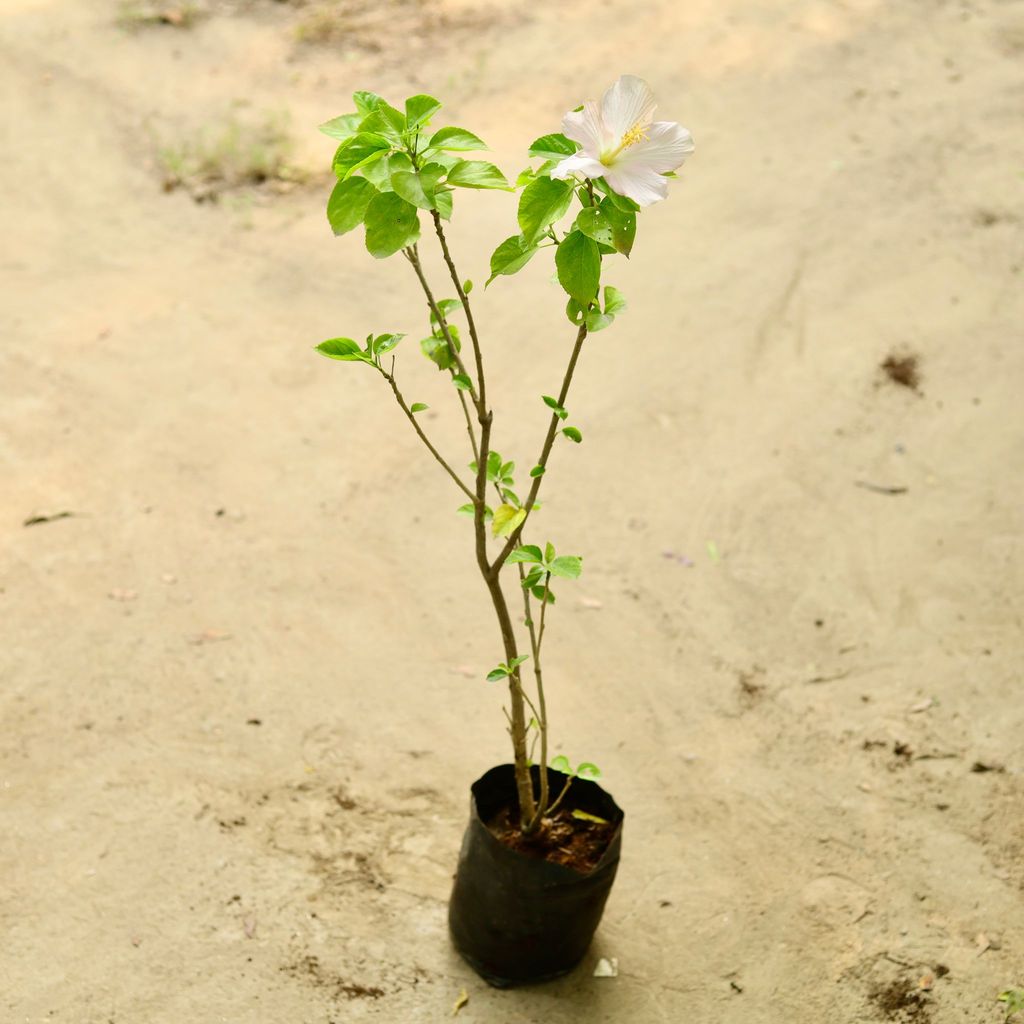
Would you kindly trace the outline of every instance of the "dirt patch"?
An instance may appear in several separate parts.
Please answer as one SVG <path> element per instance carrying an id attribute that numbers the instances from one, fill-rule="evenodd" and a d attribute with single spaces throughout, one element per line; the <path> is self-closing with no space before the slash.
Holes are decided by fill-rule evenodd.
<path id="1" fill-rule="evenodd" d="M 291 977 L 305 981 L 318 989 L 323 990 L 333 999 L 345 998 L 349 1000 L 362 999 L 376 1000 L 384 997 L 386 993 L 382 988 L 347 981 L 340 975 L 324 967 L 316 955 L 306 955 L 300 959 L 281 968 L 283 972 Z"/>
<path id="2" fill-rule="evenodd" d="M 919 391 L 921 381 L 919 363 L 919 357 L 912 353 L 890 353 L 879 366 L 890 381 L 898 385 L 914 391 Z"/>
<path id="3" fill-rule="evenodd" d="M 869 1000 L 884 1016 L 884 1020 L 899 1022 L 899 1024 L 926 1024 L 931 1020 L 930 1007 L 927 994 L 918 987 L 917 983 L 907 979 L 899 979 L 879 985 L 869 991 Z"/>

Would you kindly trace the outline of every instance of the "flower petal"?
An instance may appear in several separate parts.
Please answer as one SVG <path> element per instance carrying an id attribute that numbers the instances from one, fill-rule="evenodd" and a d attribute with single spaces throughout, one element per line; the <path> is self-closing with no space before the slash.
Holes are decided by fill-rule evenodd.
<path id="1" fill-rule="evenodd" d="M 632 199 L 643 208 L 668 197 L 668 180 L 641 163 L 629 165 L 620 163 L 605 169 L 605 179 L 609 187 L 618 194 Z"/>
<path id="2" fill-rule="evenodd" d="M 655 98 L 649 86 L 644 80 L 632 75 L 623 75 L 604 94 L 601 101 L 601 117 L 606 130 L 614 138 L 614 145 L 618 144 L 626 133 L 637 124 L 646 125 L 650 123 L 656 106 Z"/>
<path id="3" fill-rule="evenodd" d="M 694 149 L 694 141 L 689 131 L 676 122 L 657 122 L 649 126 L 647 137 L 624 149 L 615 160 L 616 166 L 629 166 L 640 164 L 658 173 L 663 173 L 677 169 Z"/>
<path id="4" fill-rule="evenodd" d="M 562 124 L 564 135 L 581 145 L 583 153 L 596 159 L 606 147 L 609 137 L 601 117 L 600 109 L 595 102 L 584 103 L 582 111 L 571 111 L 564 115 Z"/>
<path id="5" fill-rule="evenodd" d="M 575 174 L 580 174 L 588 178 L 596 179 L 605 175 L 606 167 L 598 160 L 581 153 L 566 158 L 550 171 L 550 178 L 563 179 Z"/>

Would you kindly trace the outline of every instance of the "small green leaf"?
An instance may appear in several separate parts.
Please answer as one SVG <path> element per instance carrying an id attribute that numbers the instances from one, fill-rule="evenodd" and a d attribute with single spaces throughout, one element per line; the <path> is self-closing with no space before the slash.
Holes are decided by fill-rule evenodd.
<path id="1" fill-rule="evenodd" d="M 468 391 L 472 391 L 472 383 L 467 374 L 455 374 L 452 379 L 453 383 L 458 390 Z"/>
<path id="2" fill-rule="evenodd" d="M 514 669 L 525 662 L 529 659 L 529 655 L 519 655 L 512 659 L 512 660 L 509 664 L 509 669 Z"/>
<path id="3" fill-rule="evenodd" d="M 355 113 L 338 116 L 318 126 L 319 131 L 330 137 L 343 142 L 358 133 L 358 127 L 363 115 Z"/>
<path id="4" fill-rule="evenodd" d="M 437 311 L 440 315 L 447 322 L 449 314 L 462 308 L 462 302 L 457 299 L 443 299 L 435 303 Z M 437 315 L 432 308 L 430 311 L 430 320 L 432 325 L 440 323 Z"/>
<path id="5" fill-rule="evenodd" d="M 582 440 L 582 434 L 575 426 L 569 426 L 562 429 L 562 433 L 576 443 L 580 443 Z"/>
<path id="6" fill-rule="evenodd" d="M 548 568 L 552 575 L 567 579 L 575 579 L 580 576 L 582 568 L 582 558 L 579 556 L 562 556 L 549 561 Z"/>
<path id="7" fill-rule="evenodd" d="M 541 476 L 546 472 L 546 468 L 542 465 L 538 465 L 532 468 L 529 475 L 534 478 Z"/>
<path id="8" fill-rule="evenodd" d="M 521 195 L 518 206 L 518 220 L 525 244 L 533 245 L 544 235 L 548 227 L 562 218 L 568 211 L 572 198 L 572 187 L 569 182 L 548 178 L 539 178 L 526 186 Z"/>
<path id="9" fill-rule="evenodd" d="M 420 94 L 409 98 L 405 102 L 405 116 L 408 128 L 413 129 L 426 125 L 434 114 L 441 109 L 442 104 L 434 97 L 424 94 Z"/>
<path id="10" fill-rule="evenodd" d="M 516 235 L 507 239 L 496 248 L 490 258 L 490 276 L 486 284 L 489 285 L 498 275 L 510 275 L 514 274 L 524 267 L 538 250 L 535 246 L 528 245 L 522 235 Z"/>
<path id="11" fill-rule="evenodd" d="M 381 334 L 372 339 L 368 346 L 373 356 L 379 356 L 393 349 L 405 335 L 400 333 L 398 334 Z"/>
<path id="12" fill-rule="evenodd" d="M 619 252 L 628 257 L 634 244 L 636 232 L 636 216 L 635 212 L 620 209 L 610 196 L 601 201 L 600 208 L 612 229 L 612 240 L 611 245 Z"/>
<path id="13" fill-rule="evenodd" d="M 330 358 L 343 361 L 354 361 L 373 362 L 370 358 L 353 339 L 340 337 L 327 340 L 316 346 L 316 350 Z"/>
<path id="14" fill-rule="evenodd" d="M 588 332 L 593 333 L 597 332 L 606 328 L 612 324 L 614 320 L 614 316 L 595 310 L 593 310 L 587 313 L 585 320 Z"/>
<path id="15" fill-rule="evenodd" d="M 568 415 L 567 410 L 558 403 L 558 400 L 551 396 L 546 395 L 541 398 L 547 406 L 553 410 L 553 411 L 559 418 L 564 420 Z"/>
<path id="16" fill-rule="evenodd" d="M 353 229 L 363 221 L 368 206 L 373 197 L 377 194 L 377 189 L 364 178 L 354 177 L 347 180 L 337 182 L 328 201 L 327 208 L 327 217 L 335 235 L 341 235 Z"/>
<path id="17" fill-rule="evenodd" d="M 475 507 L 473 503 L 466 503 L 457 509 L 457 514 L 467 515 L 471 517 L 475 515 Z"/>
<path id="18" fill-rule="evenodd" d="M 595 242 L 577 230 L 573 230 L 562 240 L 557 249 L 555 259 L 559 282 L 568 294 L 585 309 L 597 296 L 600 277 L 601 259 Z"/>
<path id="19" fill-rule="evenodd" d="M 466 160 L 461 160 L 448 171 L 447 184 L 451 186 L 456 186 L 481 189 L 499 189 L 512 191 L 511 187 L 500 170 L 494 165 L 486 161 Z"/>
<path id="20" fill-rule="evenodd" d="M 366 248 L 375 258 L 385 258 L 412 244 L 419 238 L 420 230 L 417 208 L 394 193 L 380 193 L 370 201 L 365 215 L 366 231 Z"/>
<path id="21" fill-rule="evenodd" d="M 546 586 L 540 585 L 536 585 L 531 588 L 531 592 L 536 599 L 551 604 L 555 604 L 555 595 Z"/>
<path id="22" fill-rule="evenodd" d="M 569 760 L 563 755 L 559 755 L 551 759 L 550 763 L 550 767 L 566 774 L 575 774 L 572 770 Z"/>
<path id="23" fill-rule="evenodd" d="M 438 366 L 439 371 L 449 370 L 455 364 L 447 340 L 436 335 L 424 339 L 420 343 L 421 349 L 426 356 Z M 456 352 L 460 350 L 460 342 L 454 327 L 448 326 Z"/>
<path id="24" fill-rule="evenodd" d="M 621 292 L 616 288 L 610 285 L 605 287 L 604 292 L 604 312 L 609 315 L 615 316 L 627 308 L 627 303 Z"/>
<path id="25" fill-rule="evenodd" d="M 506 503 L 501 505 L 495 510 L 492 529 L 495 537 L 510 535 L 525 519 L 527 514 L 526 510 Z"/>
<path id="26" fill-rule="evenodd" d="M 465 129 L 450 126 L 441 129 L 432 136 L 427 148 L 454 151 L 466 151 L 485 150 L 489 148 L 480 138 Z"/>
<path id="27" fill-rule="evenodd" d="M 560 161 L 566 157 L 575 154 L 578 148 L 577 144 L 561 133 L 553 133 L 541 137 L 534 141 L 529 148 L 528 153 L 530 157 L 539 157 L 545 160 Z"/>
<path id="28" fill-rule="evenodd" d="M 507 561 L 510 563 L 528 563 L 541 562 L 543 558 L 540 548 L 535 545 L 524 545 L 513 550 L 508 557 Z"/>
<path id="29" fill-rule="evenodd" d="M 428 404 L 417 402 L 410 407 L 410 411 L 414 414 L 429 409 Z M 472 503 L 469 507 L 472 512 L 473 507 Z"/>
<path id="30" fill-rule="evenodd" d="M 595 780 L 601 778 L 601 771 L 595 764 L 588 762 L 582 762 L 577 766 L 576 773 L 580 778 Z"/>
<path id="31" fill-rule="evenodd" d="M 492 670 L 488 673 L 486 678 L 488 682 L 495 682 L 507 677 L 509 674 L 508 669 L 503 665 Z"/>
<path id="32" fill-rule="evenodd" d="M 463 282 L 463 294 L 468 295 L 473 291 L 473 280 L 468 279 Z"/>
<path id="33" fill-rule="evenodd" d="M 496 481 L 501 475 L 502 458 L 498 452 L 492 450 L 488 453 L 487 466 L 487 479 L 491 482 Z"/>
<path id="34" fill-rule="evenodd" d="M 544 575 L 543 570 L 538 566 L 531 570 L 523 580 L 521 585 L 526 589 L 531 589 L 538 584 Z"/>
<path id="35" fill-rule="evenodd" d="M 546 563 L 550 563 L 556 558 L 556 551 L 553 545 L 549 541 L 545 546 L 545 551 L 544 560 Z"/>

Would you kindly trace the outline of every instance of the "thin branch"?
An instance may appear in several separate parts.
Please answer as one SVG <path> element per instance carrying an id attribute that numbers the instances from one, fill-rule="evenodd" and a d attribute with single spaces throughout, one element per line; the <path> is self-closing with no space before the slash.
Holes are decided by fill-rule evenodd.
<path id="1" fill-rule="evenodd" d="M 413 426 L 423 443 L 456 484 L 476 507 L 477 497 L 461 479 L 434 446 L 423 431 L 400 391 L 392 373 L 379 368 L 382 375 L 389 384 L 399 405 Z"/>
<path id="2" fill-rule="evenodd" d="M 526 516 L 509 537 L 506 543 L 490 567 L 491 574 L 497 575 L 510 553 L 519 543 L 522 532 L 534 506 L 544 475 L 542 473 L 534 478 L 528 497 L 522 506 L 526 511 Z M 558 398 L 558 405 L 564 408 L 583 343 L 587 335 L 587 328 L 585 322 L 580 325 Z M 546 469 L 547 463 L 561 420 L 557 413 L 553 413 L 537 464 Z"/>
<path id="3" fill-rule="evenodd" d="M 439 213 L 434 209 L 431 213 L 436 232 L 449 273 L 465 311 L 471 339 L 474 350 L 479 388 L 478 412 L 483 416 L 486 412 L 486 389 L 481 348 L 470 304 L 450 254 Z"/>
<path id="4" fill-rule="evenodd" d="M 458 390 L 459 398 L 463 411 L 474 457 L 474 461 L 479 462 L 479 451 L 475 433 L 464 390 Z"/>
<path id="5" fill-rule="evenodd" d="M 426 280 L 418 255 L 418 248 L 414 245 L 402 251 L 414 269 L 426 298 L 430 309 L 440 328 L 447 344 L 450 354 L 460 373 L 470 380 L 472 396 L 475 404 L 479 406 L 476 386 L 467 372 L 466 367 L 456 346 L 448 327 L 447 320 L 440 311 L 433 294 Z"/>
<path id="6" fill-rule="evenodd" d="M 550 588 L 550 572 L 545 574 L 544 592 L 541 604 L 539 627 L 534 645 L 534 672 L 540 713 L 538 717 L 539 729 L 541 738 L 540 789 L 537 811 L 531 829 L 537 826 L 546 812 L 550 794 L 548 772 L 548 726 L 545 693 L 543 683 L 540 654 L 545 628 L 545 616 Z"/>
<path id="7" fill-rule="evenodd" d="M 574 777 L 570 775 L 567 779 L 565 784 L 558 797 L 548 810 L 548 815 L 553 816 L 562 802 L 568 792 Z"/>

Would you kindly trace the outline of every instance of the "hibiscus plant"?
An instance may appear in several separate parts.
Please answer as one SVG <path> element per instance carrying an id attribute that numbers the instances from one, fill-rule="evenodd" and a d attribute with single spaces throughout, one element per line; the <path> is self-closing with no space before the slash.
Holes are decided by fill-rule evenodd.
<path id="1" fill-rule="evenodd" d="M 493 163 L 463 156 L 488 148 L 476 134 L 456 126 L 428 129 L 442 105 L 427 94 L 410 97 L 400 111 L 372 92 L 354 94 L 356 111 L 327 121 L 320 130 L 340 142 L 332 162 L 338 180 L 327 203 L 327 218 L 337 236 L 364 224 L 366 249 L 379 260 L 400 253 L 418 279 L 429 312 L 429 334 L 419 344 L 424 355 L 452 380 L 454 402 L 460 405 L 472 456 L 467 479 L 429 439 L 419 416 L 428 406 L 408 401 L 397 380 L 395 350 L 403 333 L 370 334 L 363 345 L 345 336 L 324 341 L 316 349 L 331 359 L 365 364 L 379 374 L 420 440 L 467 500 L 459 510 L 472 519 L 476 562 L 496 614 L 504 659 L 485 678 L 507 684 L 510 704 L 505 710 L 513 749 L 520 830 L 533 833 L 555 812 L 573 777 L 598 777 L 597 767 L 586 762 L 573 768 L 563 756 L 549 763 L 567 777 L 556 796 L 548 778 L 549 727 L 541 659 L 548 607 L 556 601 L 552 582 L 579 578 L 583 559 L 575 555 L 559 555 L 551 541 L 527 543 L 527 531 L 536 539 L 540 492 L 556 442 L 581 443 L 582 433 L 570 423 L 567 404 L 573 375 L 588 335 L 609 328 L 626 303 L 612 284 L 601 289 L 603 260 L 631 254 L 639 210 L 667 196 L 668 179 L 694 148 L 690 132 L 673 122 L 653 122 L 654 96 L 642 79 L 623 75 L 605 93 L 600 103 L 589 102 L 564 115 L 562 132 L 540 136 L 527 150 L 535 162 L 511 184 Z M 457 272 L 444 225 L 453 219 L 454 195 L 462 188 L 521 191 L 518 202 L 518 231 L 493 250 L 487 283 L 522 270 L 541 249 L 552 249 L 558 282 L 567 294 L 566 316 L 576 334 L 557 394 L 537 397 L 549 413 L 546 429 L 522 499 L 516 488 L 514 463 L 494 447 L 494 421 L 484 368 L 484 350 L 469 297 L 473 284 Z M 429 283 L 420 256 L 421 217 L 436 237 L 455 297 L 438 297 Z M 514 614 L 503 586 L 503 569 L 514 565 L 522 603 L 521 615 Z M 523 679 L 527 661 L 532 669 L 532 688 Z M 537 786 L 530 765 L 539 752 Z"/>

